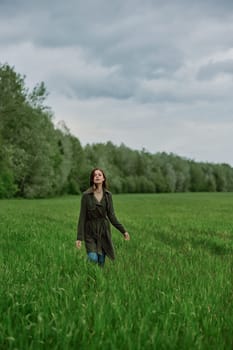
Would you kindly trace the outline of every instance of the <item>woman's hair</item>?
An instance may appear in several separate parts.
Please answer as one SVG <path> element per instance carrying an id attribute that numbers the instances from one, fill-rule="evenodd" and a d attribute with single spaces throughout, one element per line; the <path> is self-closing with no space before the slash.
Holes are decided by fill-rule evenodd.
<path id="1" fill-rule="evenodd" d="M 101 172 L 103 174 L 104 180 L 103 184 L 102 185 L 104 189 L 107 189 L 107 180 L 105 174 L 103 170 L 99 168 L 95 168 L 91 171 L 90 178 L 90 186 L 93 188 L 95 188 L 94 179 L 95 171 L 97 171 L 97 170 Z"/>

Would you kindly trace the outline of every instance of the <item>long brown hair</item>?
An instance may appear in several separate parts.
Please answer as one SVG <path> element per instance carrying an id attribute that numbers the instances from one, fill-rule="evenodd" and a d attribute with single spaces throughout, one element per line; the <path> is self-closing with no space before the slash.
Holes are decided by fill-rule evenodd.
<path id="1" fill-rule="evenodd" d="M 104 189 L 107 189 L 107 180 L 106 176 L 104 172 L 101 168 L 95 168 L 91 171 L 90 178 L 90 186 L 95 189 L 94 179 L 95 171 L 97 171 L 97 170 L 101 172 L 103 174 L 104 180 L 103 184 L 102 185 Z"/>

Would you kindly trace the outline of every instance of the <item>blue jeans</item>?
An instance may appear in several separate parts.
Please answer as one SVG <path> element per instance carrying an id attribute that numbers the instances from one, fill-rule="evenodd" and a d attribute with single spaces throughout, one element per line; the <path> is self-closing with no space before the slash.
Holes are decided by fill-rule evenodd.
<path id="1" fill-rule="evenodd" d="M 97 265 L 103 266 L 105 262 L 105 255 L 106 257 L 105 253 L 101 254 L 97 254 L 96 252 L 89 252 L 88 255 L 88 260 L 92 262 L 99 264 Z"/>

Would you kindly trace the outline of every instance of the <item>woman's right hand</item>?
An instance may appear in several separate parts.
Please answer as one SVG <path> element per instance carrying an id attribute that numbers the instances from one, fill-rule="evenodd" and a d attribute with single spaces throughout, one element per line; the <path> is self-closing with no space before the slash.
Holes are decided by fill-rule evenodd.
<path id="1" fill-rule="evenodd" d="M 82 242 L 80 240 L 76 240 L 76 248 L 80 249 L 81 248 Z"/>

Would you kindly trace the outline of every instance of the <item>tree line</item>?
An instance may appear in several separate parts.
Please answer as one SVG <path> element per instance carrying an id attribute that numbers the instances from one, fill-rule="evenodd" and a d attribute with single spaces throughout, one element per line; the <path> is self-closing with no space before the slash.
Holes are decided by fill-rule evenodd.
<path id="1" fill-rule="evenodd" d="M 48 94 L 44 83 L 37 84 L 31 91 L 25 86 L 25 77 L 17 73 L 14 68 L 6 64 L 0 64 L 0 198 L 22 197 L 27 198 L 38 198 L 68 194 L 79 194 L 88 187 L 90 171 L 96 166 L 104 169 L 109 180 L 109 189 L 115 193 L 142 193 L 220 191 L 233 191 L 233 168 L 227 164 L 215 164 L 199 162 L 184 158 L 174 154 L 160 153 L 152 154 L 144 149 L 140 151 L 131 149 L 122 143 L 119 147 L 111 142 L 90 144 L 82 146 L 78 138 L 71 134 L 64 122 L 54 125 L 52 111 L 45 103 Z"/>

